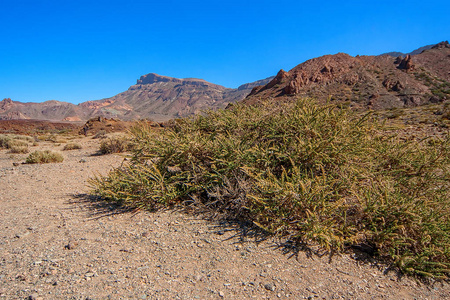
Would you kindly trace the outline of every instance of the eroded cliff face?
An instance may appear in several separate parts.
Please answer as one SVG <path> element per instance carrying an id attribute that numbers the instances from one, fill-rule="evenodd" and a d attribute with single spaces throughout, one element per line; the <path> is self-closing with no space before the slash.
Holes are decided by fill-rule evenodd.
<path id="1" fill-rule="evenodd" d="M 419 54 L 395 58 L 387 55 L 383 56 L 359 56 L 355 57 L 342 53 L 327 55 L 309 60 L 297 66 L 288 72 L 281 70 L 273 80 L 266 85 L 254 88 L 244 103 L 253 104 L 263 99 L 271 98 L 286 99 L 302 96 L 312 97 L 324 101 L 329 100 L 346 103 L 350 106 L 363 109 L 387 109 L 397 107 L 406 107 L 446 101 L 450 98 L 450 47 L 448 42 L 443 42 Z"/>

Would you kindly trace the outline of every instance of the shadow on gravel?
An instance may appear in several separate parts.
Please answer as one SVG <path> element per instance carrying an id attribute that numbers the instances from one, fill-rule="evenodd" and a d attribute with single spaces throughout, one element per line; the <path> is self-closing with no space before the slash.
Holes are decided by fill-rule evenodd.
<path id="1" fill-rule="evenodd" d="M 257 227 L 250 222 L 242 220 L 230 219 L 223 215 L 212 212 L 211 209 L 186 205 L 185 207 L 171 208 L 160 208 L 154 211 L 164 211 L 179 212 L 202 219 L 209 220 L 212 224 L 212 233 L 221 236 L 231 232 L 232 236 L 228 236 L 221 241 L 233 241 L 233 244 L 255 243 L 257 245 L 268 240 L 271 248 L 275 251 L 280 251 L 290 259 L 294 258 L 299 261 L 299 254 L 304 253 L 308 259 L 327 257 L 330 264 L 334 256 L 337 255 L 348 255 L 358 263 L 369 265 L 377 269 L 385 275 L 394 272 L 398 280 L 404 277 L 404 274 L 400 273 L 397 268 L 384 262 L 380 259 L 376 259 L 376 249 L 368 245 L 360 245 L 347 248 L 344 254 L 339 254 L 332 251 L 325 251 L 317 246 L 302 242 L 283 238 L 276 238 Z M 74 194 L 69 204 L 79 205 L 89 211 L 90 220 L 94 220 L 114 215 L 123 214 L 136 214 L 142 212 L 142 210 L 131 209 L 115 203 L 108 202 L 100 197 L 88 194 Z M 351 275 L 342 270 L 337 269 L 341 273 Z"/>
<path id="2" fill-rule="evenodd" d="M 129 209 L 122 206 L 118 204 L 104 201 L 101 197 L 96 196 L 88 194 L 71 194 L 72 200 L 69 201 L 69 204 L 76 204 L 82 206 L 90 211 L 89 215 L 90 215 L 91 219 L 98 219 L 109 216 L 114 215 L 126 213 L 132 213 L 136 210 Z"/>

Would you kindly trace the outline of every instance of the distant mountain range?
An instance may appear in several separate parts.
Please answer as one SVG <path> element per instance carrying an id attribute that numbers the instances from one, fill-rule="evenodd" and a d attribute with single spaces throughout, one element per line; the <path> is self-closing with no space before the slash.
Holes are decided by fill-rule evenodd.
<path id="1" fill-rule="evenodd" d="M 421 47 L 413 51 L 408 53 L 396 52 L 390 52 L 382 54 L 379 56 L 386 55 L 387 55 L 395 57 L 406 57 L 406 55 L 416 55 L 421 53 L 426 50 L 428 50 L 435 46 L 435 44 L 431 45 L 429 45 Z"/>
<path id="2" fill-rule="evenodd" d="M 413 106 L 450 100 L 450 46 L 448 42 L 442 42 L 436 45 L 426 46 L 407 54 L 392 52 L 377 56 L 352 56 L 342 53 L 327 55 L 309 60 L 295 67 L 288 72 L 281 70 L 276 76 L 245 84 L 236 89 L 231 89 L 202 80 L 193 78 L 179 79 L 151 73 L 143 76 L 127 90 L 113 97 L 95 101 L 88 101 L 77 105 L 53 100 L 40 103 L 25 103 L 14 101 L 8 98 L 0 101 L 0 120 L 23 119 L 33 119 L 59 121 L 82 121 L 98 116 L 128 120 L 145 118 L 160 121 L 197 114 L 206 109 L 224 108 L 230 103 L 241 101 L 250 104 L 266 99 L 288 99 L 301 96 L 313 97 L 322 101 L 332 100 L 357 109 L 384 109 Z"/>
<path id="3" fill-rule="evenodd" d="M 199 79 L 190 78 L 180 79 L 150 73 L 141 77 L 136 84 L 131 86 L 128 90 L 113 97 L 95 101 L 87 101 L 76 105 L 69 103 L 52 100 L 41 103 L 23 103 L 6 98 L 0 102 L 0 120 L 23 119 L 32 119 L 58 121 L 84 121 L 90 118 L 98 116 L 125 120 L 142 119 L 150 119 L 156 121 L 164 121 L 175 118 L 193 115 L 209 108 L 213 109 L 224 108 L 230 103 L 242 100 L 249 94 L 253 87 L 265 84 L 270 81 L 273 77 L 242 85 L 236 89 L 227 88 Z"/>

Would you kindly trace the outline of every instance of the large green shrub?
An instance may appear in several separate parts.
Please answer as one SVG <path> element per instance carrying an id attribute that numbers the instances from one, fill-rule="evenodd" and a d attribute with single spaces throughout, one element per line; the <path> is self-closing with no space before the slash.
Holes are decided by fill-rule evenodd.
<path id="1" fill-rule="evenodd" d="M 151 209 L 185 203 L 200 205 L 230 217 L 247 220 L 269 233 L 283 236 L 300 242 L 317 243 L 327 250 L 338 251 L 350 246 L 365 245 L 371 247 L 377 255 L 389 259 L 406 273 L 440 277 L 448 277 L 450 266 L 450 203 L 449 140 L 417 141 L 404 142 L 395 136 L 388 134 L 373 120 L 367 116 L 361 118 L 332 106 L 317 106 L 310 100 L 300 100 L 293 104 L 267 103 L 258 107 L 238 105 L 191 119 L 176 120 L 171 127 L 156 131 L 144 123 L 132 128 L 135 147 L 131 163 L 114 170 L 106 177 L 97 177 L 91 180 L 95 194 L 128 207 Z"/>

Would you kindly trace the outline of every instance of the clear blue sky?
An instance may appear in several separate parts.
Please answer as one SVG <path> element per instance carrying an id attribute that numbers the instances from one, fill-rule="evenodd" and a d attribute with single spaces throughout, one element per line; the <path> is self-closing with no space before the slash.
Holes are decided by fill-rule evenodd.
<path id="1" fill-rule="evenodd" d="M 313 57 L 344 52 L 354 55 L 371 55 L 394 51 L 409 52 L 419 47 L 450 39 L 450 1 L 287 1 L 283 0 L 235 1 L 190 1 L 86 0 L 0 0 L 0 100 L 6 97 L 23 102 L 39 102 L 51 99 L 76 103 L 110 97 L 125 90 L 141 76 L 151 72 L 178 78 L 193 77 L 230 87 L 275 75 L 282 68 L 287 70 Z"/>

